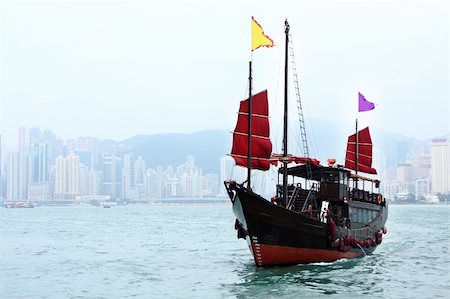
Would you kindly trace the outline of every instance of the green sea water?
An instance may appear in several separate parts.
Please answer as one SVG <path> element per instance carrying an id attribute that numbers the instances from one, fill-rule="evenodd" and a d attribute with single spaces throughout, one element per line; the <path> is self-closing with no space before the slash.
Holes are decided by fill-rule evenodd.
<path id="1" fill-rule="evenodd" d="M 234 227 L 234 217 L 230 206 L 175 206 L 124 206 L 107 209 L 95 207 L 40 207 L 32 209 L 10 209 L 0 208 L 0 298 L 288 298 L 450 298 L 450 205 L 422 206 L 418 205 L 402 206 L 391 205 L 387 224 L 388 232 L 374 254 L 359 259 L 288 267 L 256 268 L 245 241 L 237 239 Z"/>

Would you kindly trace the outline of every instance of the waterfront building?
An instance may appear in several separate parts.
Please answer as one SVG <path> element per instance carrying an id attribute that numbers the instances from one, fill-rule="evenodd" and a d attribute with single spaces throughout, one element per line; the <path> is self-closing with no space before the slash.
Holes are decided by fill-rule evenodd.
<path id="1" fill-rule="evenodd" d="M 412 167 L 411 163 L 400 163 L 402 164 L 398 164 L 396 172 L 396 180 L 400 183 L 406 183 L 412 181 L 413 177 L 413 174 Z"/>
<path id="2" fill-rule="evenodd" d="M 103 195 L 110 195 L 112 199 L 116 199 L 122 197 L 122 163 L 121 159 L 114 154 L 109 155 L 105 155 L 103 158 Z"/>
<path id="3" fill-rule="evenodd" d="M 34 143 L 31 145 L 30 158 L 30 182 L 34 183 L 43 182 L 48 182 L 48 165 L 47 150 L 48 146 L 44 143 Z"/>
<path id="4" fill-rule="evenodd" d="M 214 196 L 218 194 L 219 192 L 219 176 L 216 174 L 208 174 L 204 176 L 203 177 L 203 188 L 202 192 L 203 196 Z"/>
<path id="5" fill-rule="evenodd" d="M 100 195 L 102 190 L 102 172 L 94 169 L 90 169 L 88 173 L 88 188 L 87 194 L 90 195 Z"/>
<path id="6" fill-rule="evenodd" d="M 202 182 L 203 184 L 201 173 L 196 169 L 191 168 L 190 170 L 189 168 L 189 173 L 183 173 L 179 181 L 179 186 L 180 190 L 179 191 L 178 196 L 187 197 L 201 197 L 202 195 Z"/>
<path id="7" fill-rule="evenodd" d="M 79 194 L 83 196 L 85 195 L 89 195 L 89 168 L 84 164 L 80 161 L 79 168 Z"/>
<path id="8" fill-rule="evenodd" d="M 7 200 L 23 200 L 28 198 L 28 182 L 29 158 L 27 152 L 13 152 L 9 157 L 7 165 L 6 186 L 7 184 Z"/>
<path id="9" fill-rule="evenodd" d="M 416 197 L 418 200 L 424 198 L 431 193 L 431 182 L 429 179 L 425 178 L 426 179 L 419 179 L 415 180 L 415 191 Z"/>
<path id="10" fill-rule="evenodd" d="M 55 160 L 55 198 L 64 198 L 68 199 L 75 198 L 75 196 L 80 195 L 80 166 L 79 157 L 72 153 L 66 157 L 58 156 Z"/>
<path id="11" fill-rule="evenodd" d="M 28 185 L 28 200 L 37 201 L 44 200 L 48 200 L 51 196 L 51 187 L 50 182 L 30 182 Z"/>
<path id="12" fill-rule="evenodd" d="M 164 190 L 163 197 L 179 197 L 181 196 L 180 185 L 180 181 L 178 178 L 174 177 L 169 177 L 165 182 L 165 186 Z"/>
<path id="13" fill-rule="evenodd" d="M 135 191 L 135 166 L 133 154 L 125 154 L 123 157 L 122 180 L 122 198 L 127 200 L 134 199 L 136 198 Z"/>
<path id="14" fill-rule="evenodd" d="M 3 172 L 2 155 L 2 150 L 1 133 L 0 135 L 0 200 L 4 199 L 3 198 Z"/>
<path id="15" fill-rule="evenodd" d="M 430 148 L 431 160 L 432 193 L 434 194 L 443 193 L 443 194 L 450 193 L 450 145 L 449 140 L 445 139 L 434 139 L 431 144 Z"/>
<path id="16" fill-rule="evenodd" d="M 147 198 L 151 199 L 154 198 L 161 198 L 165 194 L 164 189 L 167 178 L 167 174 L 163 171 L 162 167 L 157 167 L 157 170 L 149 169 L 146 172 L 146 190 Z"/>
<path id="17" fill-rule="evenodd" d="M 135 176 L 135 183 L 136 195 L 137 199 L 142 199 L 146 198 L 146 163 L 140 155 L 137 160 L 136 160 L 134 164 L 135 170 L 134 172 Z"/>

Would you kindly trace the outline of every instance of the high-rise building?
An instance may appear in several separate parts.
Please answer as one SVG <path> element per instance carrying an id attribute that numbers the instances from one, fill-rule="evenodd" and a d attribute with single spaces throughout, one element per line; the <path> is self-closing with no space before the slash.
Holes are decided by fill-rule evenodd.
<path id="1" fill-rule="evenodd" d="M 2 148 L 1 137 L 1 133 L 0 135 L 0 200 L 3 199 L 3 178 L 2 173 L 3 168 L 2 159 Z"/>
<path id="2" fill-rule="evenodd" d="M 55 197 L 66 198 L 75 198 L 75 196 L 80 195 L 80 166 L 79 157 L 74 154 L 71 154 L 66 157 L 58 156 L 55 160 Z"/>
<path id="3" fill-rule="evenodd" d="M 23 200 L 28 198 L 28 171 L 29 167 L 28 162 L 28 154 L 25 152 L 13 152 L 9 157 L 7 167 L 7 175 L 6 179 L 7 183 L 7 200 Z"/>
<path id="4" fill-rule="evenodd" d="M 55 149 L 56 143 L 56 135 L 49 129 L 45 129 L 42 133 L 41 139 L 43 143 L 47 144 L 47 157 L 50 164 L 53 164 L 54 160 L 55 159 L 57 155 L 61 155 L 63 153 L 61 152 L 57 153 Z"/>
<path id="5" fill-rule="evenodd" d="M 430 194 L 430 180 L 425 178 L 426 179 L 419 179 L 415 180 L 415 190 L 416 198 L 417 200 L 421 200 L 425 198 L 426 196 Z"/>
<path id="6" fill-rule="evenodd" d="M 30 182 L 34 183 L 41 182 L 48 182 L 48 161 L 47 150 L 48 146 L 44 143 L 34 143 L 31 145 L 30 162 Z"/>
<path id="7" fill-rule="evenodd" d="M 135 161 L 134 165 L 135 183 L 136 193 L 137 199 L 142 199 L 146 198 L 146 163 L 140 155 L 136 161 Z"/>
<path id="8" fill-rule="evenodd" d="M 202 192 L 204 196 L 214 196 L 218 194 L 219 192 L 219 176 L 216 174 L 208 174 L 204 176 L 203 177 L 203 190 Z"/>
<path id="9" fill-rule="evenodd" d="M 125 154 L 123 157 L 122 181 L 122 198 L 125 199 L 134 199 L 136 198 L 135 191 L 135 163 L 134 159 L 133 154 Z"/>
<path id="10" fill-rule="evenodd" d="M 97 195 L 101 194 L 102 180 L 102 172 L 94 169 L 90 169 L 88 175 L 88 195 Z"/>
<path id="11" fill-rule="evenodd" d="M 66 157 L 67 169 L 67 175 L 68 173 L 67 180 L 67 193 L 75 195 L 79 195 L 80 191 L 80 163 L 79 158 L 76 154 L 71 154 Z"/>
<path id="12" fill-rule="evenodd" d="M 30 144 L 29 145 L 30 139 L 29 128 L 27 127 L 19 127 L 18 130 L 18 151 L 21 152 L 28 152 Z"/>
<path id="13" fill-rule="evenodd" d="M 83 160 L 80 155 L 81 162 L 86 164 L 89 168 L 96 168 L 98 167 L 99 157 L 99 151 L 100 143 L 98 139 L 93 137 L 78 137 L 76 143 L 76 150 L 78 151 L 82 151 L 89 152 L 90 154 L 90 160 L 88 165 L 87 163 L 82 161 Z"/>
<path id="14" fill-rule="evenodd" d="M 165 194 L 165 187 L 164 189 L 167 179 L 167 174 L 163 171 L 161 167 L 158 167 L 156 171 L 152 169 L 148 169 L 146 172 L 146 189 L 147 197 L 150 198 L 160 198 L 164 196 Z"/>
<path id="15" fill-rule="evenodd" d="M 202 195 L 202 191 L 203 179 L 200 173 L 196 170 L 193 170 L 188 173 L 183 173 L 180 179 L 180 189 L 178 195 L 185 197 L 201 197 Z"/>
<path id="16" fill-rule="evenodd" d="M 441 193 L 445 194 L 450 192 L 450 145 L 449 140 L 445 139 L 436 139 L 432 141 L 430 149 L 431 159 L 431 167 L 432 189 L 433 194 Z"/>
<path id="17" fill-rule="evenodd" d="M 110 195 L 112 199 L 116 199 L 121 197 L 122 193 L 122 170 L 121 159 L 114 154 L 103 157 L 103 194 Z"/>
<path id="18" fill-rule="evenodd" d="M 55 162 L 55 184 L 54 189 L 55 187 L 55 194 L 57 198 L 59 194 L 64 194 L 67 189 L 66 184 L 67 186 L 67 173 L 65 159 L 64 157 L 60 155 L 60 156 L 56 157 Z"/>
<path id="19" fill-rule="evenodd" d="M 81 163 L 80 162 L 79 173 L 79 194 L 83 196 L 84 195 L 89 195 L 89 170 L 87 166 L 85 164 Z"/>
<path id="20" fill-rule="evenodd" d="M 413 170 L 411 163 L 402 163 L 398 165 L 396 171 L 396 178 L 398 182 L 402 183 L 411 182 L 413 178 L 413 173 L 412 168 Z"/>
<path id="21" fill-rule="evenodd" d="M 40 143 L 41 141 L 42 136 L 41 131 L 39 127 L 34 127 L 29 130 L 29 145 L 30 147 L 34 145 L 36 143 Z"/>

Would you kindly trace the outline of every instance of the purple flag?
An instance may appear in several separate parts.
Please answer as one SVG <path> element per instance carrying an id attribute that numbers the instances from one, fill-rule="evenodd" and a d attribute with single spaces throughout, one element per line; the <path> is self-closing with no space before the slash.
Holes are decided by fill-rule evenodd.
<path id="1" fill-rule="evenodd" d="M 358 91 L 359 99 L 359 103 L 358 112 L 363 112 L 367 111 L 372 110 L 375 108 L 374 103 L 367 101 L 364 96 L 360 93 Z"/>

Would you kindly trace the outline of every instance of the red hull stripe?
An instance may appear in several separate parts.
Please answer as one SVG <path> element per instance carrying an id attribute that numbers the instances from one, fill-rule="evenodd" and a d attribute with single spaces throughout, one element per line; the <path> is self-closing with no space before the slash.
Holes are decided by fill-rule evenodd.
<path id="1" fill-rule="evenodd" d="M 300 264 L 318 262 L 330 262 L 345 258 L 349 259 L 358 257 L 362 255 L 362 253 L 356 252 L 343 252 L 335 250 L 320 249 L 300 248 L 263 244 L 255 243 L 251 243 L 253 253 L 256 265 L 259 266 L 266 266 L 285 265 Z"/>

